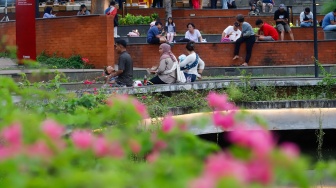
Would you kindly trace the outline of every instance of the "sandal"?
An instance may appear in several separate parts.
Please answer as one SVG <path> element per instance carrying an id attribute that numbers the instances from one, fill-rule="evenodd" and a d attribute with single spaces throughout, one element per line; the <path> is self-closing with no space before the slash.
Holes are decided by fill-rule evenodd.
<path id="1" fill-rule="evenodd" d="M 244 63 L 239 66 L 248 66 L 248 64 L 246 63 Z"/>
<path id="2" fill-rule="evenodd" d="M 239 59 L 240 57 L 236 55 L 237 56 L 234 56 L 233 60 Z"/>

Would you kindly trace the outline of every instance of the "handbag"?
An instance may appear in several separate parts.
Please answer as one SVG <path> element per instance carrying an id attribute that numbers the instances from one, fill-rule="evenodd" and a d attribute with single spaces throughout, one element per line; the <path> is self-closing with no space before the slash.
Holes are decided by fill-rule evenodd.
<path id="1" fill-rule="evenodd" d="M 177 78 L 176 82 L 179 83 L 185 83 L 186 82 L 186 78 L 183 71 L 182 72 L 179 65 L 177 65 L 176 72 L 177 70 L 176 74 L 177 72 Z"/>

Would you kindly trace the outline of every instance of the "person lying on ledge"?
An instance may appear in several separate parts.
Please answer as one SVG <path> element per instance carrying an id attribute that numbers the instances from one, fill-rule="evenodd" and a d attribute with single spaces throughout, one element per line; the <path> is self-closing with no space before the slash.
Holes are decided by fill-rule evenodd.
<path id="1" fill-rule="evenodd" d="M 188 55 L 188 56 L 181 55 L 179 58 L 180 60 L 180 65 L 181 69 L 184 73 L 185 77 L 186 77 L 187 81 L 193 82 L 197 79 L 195 78 L 200 78 L 201 80 L 201 75 L 204 69 L 205 65 L 204 61 L 203 61 L 195 51 L 195 43 L 191 41 L 187 43 L 186 48 Z"/>
<path id="2" fill-rule="evenodd" d="M 167 40 L 165 36 L 163 35 L 165 34 L 164 32 L 160 32 L 162 29 L 162 24 L 161 22 L 157 22 L 156 21 L 155 26 L 151 27 L 148 31 L 147 36 L 147 43 L 152 44 L 159 44 L 167 42 Z"/>
<path id="3" fill-rule="evenodd" d="M 160 63 L 156 70 L 152 71 L 157 75 L 150 80 L 149 79 L 149 84 L 168 84 L 175 83 L 177 77 L 176 72 L 177 64 L 177 60 L 173 53 L 171 51 L 171 47 L 168 43 L 164 43 L 159 46 L 159 52 L 161 56 L 160 59 Z"/>

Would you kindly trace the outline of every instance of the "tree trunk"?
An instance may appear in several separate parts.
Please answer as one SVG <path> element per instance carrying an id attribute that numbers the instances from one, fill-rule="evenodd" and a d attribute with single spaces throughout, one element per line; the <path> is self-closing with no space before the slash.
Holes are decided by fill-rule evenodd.
<path id="1" fill-rule="evenodd" d="M 165 16 L 165 21 L 167 21 L 169 17 L 172 17 L 172 12 L 171 1 L 173 0 L 164 0 L 165 8 L 165 14 L 166 18 Z"/>
<path id="2" fill-rule="evenodd" d="M 104 14 L 105 9 L 109 6 L 109 0 L 91 0 L 91 14 Z"/>

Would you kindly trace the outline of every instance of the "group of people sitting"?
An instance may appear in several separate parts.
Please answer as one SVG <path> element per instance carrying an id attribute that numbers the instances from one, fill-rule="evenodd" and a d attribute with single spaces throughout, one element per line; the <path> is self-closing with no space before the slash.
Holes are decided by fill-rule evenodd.
<path id="1" fill-rule="evenodd" d="M 195 43 L 191 41 L 186 44 L 186 49 L 187 55 L 182 54 L 178 58 L 172 53 L 170 44 L 164 43 L 159 46 L 160 59 L 158 65 L 154 66 L 150 69 L 147 69 L 148 73 L 155 76 L 148 81 L 149 84 L 170 84 L 175 83 L 194 82 L 197 78 L 201 79 L 203 77 L 201 75 L 203 71 L 205 66 L 204 62 L 195 51 Z M 115 87 L 129 87 L 133 86 L 133 62 L 131 57 L 126 50 L 127 44 L 125 40 L 120 39 L 116 41 L 115 47 L 116 51 L 119 55 L 118 64 L 117 70 L 110 66 L 106 67 L 104 71 L 105 83 L 104 87 L 110 84 Z"/>
<path id="2" fill-rule="evenodd" d="M 167 21 L 165 26 L 164 28 L 162 23 L 158 18 L 154 23 L 153 21 L 150 27 L 150 28 L 147 33 L 147 43 L 151 44 L 172 43 L 174 42 L 174 36 L 176 36 L 176 28 L 172 18 L 170 16 Z M 204 42 L 204 40 L 199 30 L 194 27 L 196 26 L 192 23 L 188 23 L 187 26 L 187 30 L 184 38 L 178 41 L 179 42 L 190 42 L 188 41 L 197 42 Z"/>
<path id="3" fill-rule="evenodd" d="M 47 6 L 45 9 L 44 13 L 43 18 L 52 18 L 56 17 L 56 14 L 52 14 L 53 10 L 52 12 L 52 8 L 51 6 Z M 88 11 L 86 5 L 82 4 L 80 7 L 80 9 L 77 14 L 78 15 L 90 15 L 90 11 Z"/>
<path id="4" fill-rule="evenodd" d="M 186 45 L 186 50 L 188 55 L 182 55 L 178 58 L 173 54 L 171 50 L 171 46 L 166 43 L 164 43 L 159 46 L 160 60 L 159 65 L 148 69 L 148 73 L 156 75 L 151 79 L 149 80 L 149 84 L 169 84 L 179 82 L 194 82 L 198 78 L 200 78 L 205 66 L 204 62 L 195 51 L 195 42 L 188 42 Z M 184 78 L 179 78 L 181 76 Z"/>

